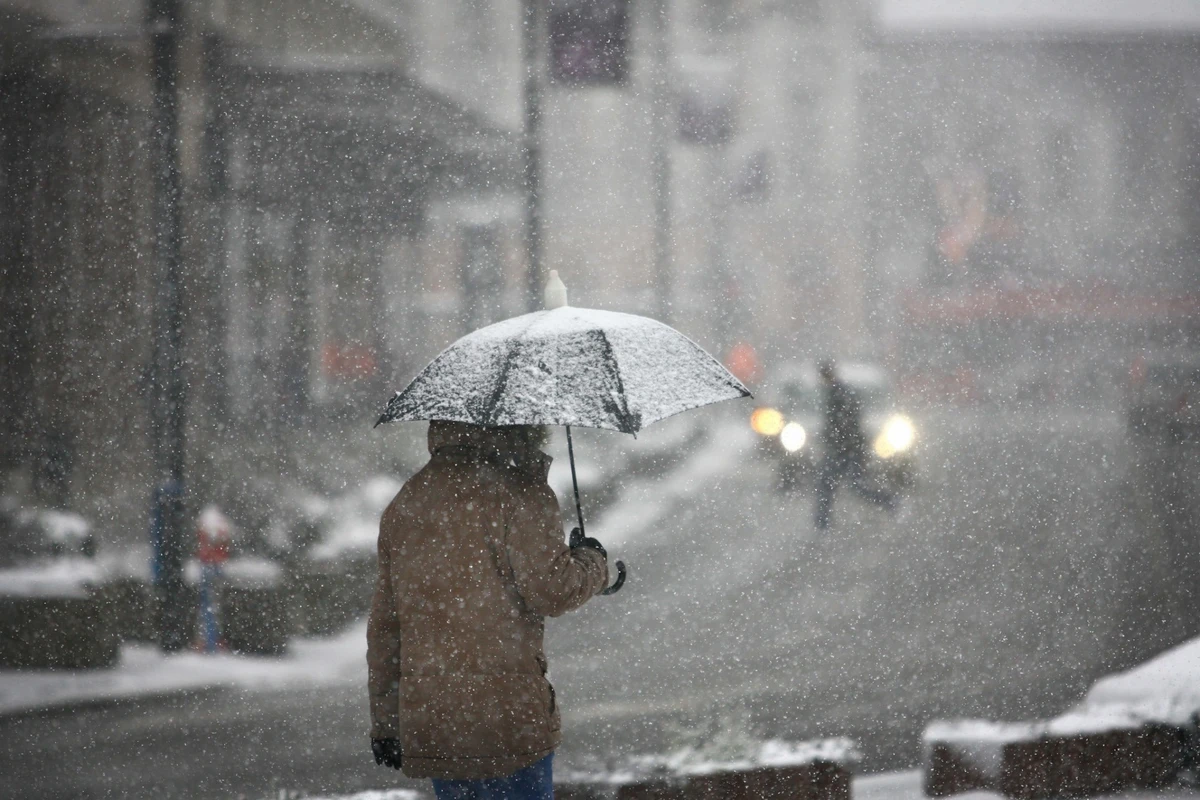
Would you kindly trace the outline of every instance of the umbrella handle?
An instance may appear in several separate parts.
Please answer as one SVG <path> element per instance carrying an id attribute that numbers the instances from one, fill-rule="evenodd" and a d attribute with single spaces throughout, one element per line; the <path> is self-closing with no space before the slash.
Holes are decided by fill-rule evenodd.
<path id="1" fill-rule="evenodd" d="M 570 425 L 566 425 L 566 431 L 575 503 L 579 525 L 578 529 L 580 540 L 585 536 L 585 530 L 577 479 L 573 449 L 573 442 Z M 617 560 L 615 564 L 618 574 L 616 581 L 610 586 L 601 591 L 601 595 L 610 595 L 616 593 L 625 583 L 627 572 L 623 561 Z"/>
<path id="2" fill-rule="evenodd" d="M 621 589 L 625 582 L 627 574 L 626 566 L 623 561 L 617 560 L 615 564 L 618 574 L 616 581 L 610 586 L 601 591 L 600 594 L 605 595 L 609 595 L 614 594 Z"/>

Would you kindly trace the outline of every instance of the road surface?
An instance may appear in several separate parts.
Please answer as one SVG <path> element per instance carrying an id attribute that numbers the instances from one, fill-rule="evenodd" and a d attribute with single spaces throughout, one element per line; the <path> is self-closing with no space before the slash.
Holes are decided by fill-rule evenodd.
<path id="1" fill-rule="evenodd" d="M 626 589 L 549 625 L 550 668 L 566 713 L 559 768 L 684 744 L 718 728 L 760 737 L 853 736 L 864 749 L 863 772 L 918 764 L 920 731 L 929 719 L 977 715 L 1008 719 L 1055 714 L 1074 701 L 1093 680 L 1195 633 L 1185 537 L 1194 487 L 1184 457 L 1135 446 L 1116 415 L 1069 414 L 1050 418 L 955 411 L 922 418 L 922 488 L 897 520 L 855 498 L 839 496 L 829 532 L 814 537 L 810 493 L 776 494 L 770 463 L 751 457 L 744 438 L 718 423 L 666 479 L 628 489 L 628 502 L 647 503 L 646 529 L 619 549 L 632 571 Z M 314 690 L 205 692 L 183 697 L 75 709 L 0 720 L 0 796 L 37 798 L 168 797 L 284 797 L 412 784 L 369 763 L 364 688 L 353 681 Z"/>

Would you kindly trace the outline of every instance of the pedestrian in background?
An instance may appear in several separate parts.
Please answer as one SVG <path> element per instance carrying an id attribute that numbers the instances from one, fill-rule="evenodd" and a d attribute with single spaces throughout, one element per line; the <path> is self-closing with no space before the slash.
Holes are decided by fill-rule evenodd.
<path id="1" fill-rule="evenodd" d="M 897 500 L 894 494 L 883 489 L 868 485 L 866 478 L 866 439 L 862 427 L 862 405 L 854 390 L 838 377 L 835 362 L 831 359 L 823 359 L 818 365 L 818 372 L 824 388 L 824 423 L 823 434 L 824 454 L 818 476 L 815 509 L 815 526 L 822 531 L 829 526 L 834 496 L 838 485 L 847 481 L 857 494 L 891 512 L 896 510 Z"/>
<path id="2" fill-rule="evenodd" d="M 378 546 L 379 570 L 368 626 L 368 654 L 372 749 L 377 763 L 399 769 L 412 778 L 431 778 L 439 800 L 481 798 L 552 798 L 552 755 L 560 740 L 560 715 L 543 650 L 544 618 L 576 609 L 604 588 L 608 580 L 607 555 L 598 541 L 589 538 L 563 543 L 559 504 L 546 479 L 550 460 L 538 447 L 539 430 L 522 426 L 494 428 L 436 420 L 429 425 L 430 462 L 404 485 L 382 516 Z"/>
<path id="3" fill-rule="evenodd" d="M 199 615 L 200 619 L 198 648 L 205 652 L 212 653 L 224 648 L 220 627 L 218 591 L 217 584 L 221 576 L 222 566 L 228 561 L 232 536 L 232 524 L 226 515 L 214 504 L 204 507 L 198 518 L 196 532 L 197 536 L 196 557 L 200 567 L 199 590 Z"/>

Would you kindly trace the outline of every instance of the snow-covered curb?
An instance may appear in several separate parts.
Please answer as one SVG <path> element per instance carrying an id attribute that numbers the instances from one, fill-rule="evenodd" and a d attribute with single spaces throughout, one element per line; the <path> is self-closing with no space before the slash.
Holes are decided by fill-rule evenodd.
<path id="1" fill-rule="evenodd" d="M 431 796 L 420 792 L 402 789 L 392 789 L 390 790 L 369 790 L 348 795 L 304 795 L 302 800 L 423 800 Z M 263 800 L 278 800 L 274 796 Z"/>
<path id="2" fill-rule="evenodd" d="M 769 740 L 762 743 L 750 757 L 733 760 L 714 760 L 690 748 L 685 748 L 667 756 L 647 756 L 635 762 L 645 770 L 651 772 L 664 769 L 673 774 L 683 776 L 706 775 L 724 772 L 742 771 L 766 767 L 793 767 L 809 765 L 820 761 L 846 765 L 857 763 L 860 759 L 860 754 L 854 742 L 847 738 L 835 738 L 794 743 L 780 740 Z"/>
<path id="3" fill-rule="evenodd" d="M 1191 715 L 1200 710 L 1200 638 L 1196 638 L 1163 653 L 1151 660 L 1129 670 L 1106 677 L 1098 681 L 1089 691 L 1080 709 L 1101 709 L 1124 708 L 1130 713 L 1158 721 L 1180 724 L 1186 723 Z"/>
<path id="4" fill-rule="evenodd" d="M 928 795 L 924 794 L 922 772 L 914 770 L 857 777 L 853 783 L 853 800 L 924 800 Z M 1200 798 L 1200 791 L 1174 787 L 1166 790 L 1123 793 L 1116 795 L 1100 795 L 1097 799 L 1108 797 L 1124 800 L 1144 800 L 1170 798 Z M 993 791 L 979 790 L 955 795 L 956 800 L 1003 800 L 1003 795 Z"/>
<path id="5" fill-rule="evenodd" d="M 855 777 L 852 783 L 852 797 L 856 800 L 926 800 L 922 785 L 921 771 L 914 770 Z M 432 792 L 426 793 L 397 789 L 359 792 L 345 795 L 317 795 L 305 796 L 303 800 L 420 800 L 432 797 Z M 1173 788 L 1169 790 L 1153 792 L 1123 793 L 1118 797 L 1122 800 L 1162 800 L 1166 798 L 1200 798 L 1200 791 L 1183 788 Z M 957 800 L 1003 800 L 1003 795 L 989 791 L 978 791 L 957 795 Z"/>
<path id="6" fill-rule="evenodd" d="M 85 599 L 90 596 L 93 589 L 108 582 L 108 572 L 93 560 L 80 557 L 47 559 L 15 568 L 0 569 L 0 598 L 58 598 Z"/>
<path id="7" fill-rule="evenodd" d="M 249 556 L 241 556 L 232 558 L 220 565 L 219 585 L 235 587 L 245 589 L 269 589 L 278 587 L 284 579 L 284 570 L 278 562 L 265 558 Z M 192 559 L 185 564 L 185 581 L 192 586 L 196 586 L 200 583 L 202 566 L 199 561 Z"/>
<path id="8" fill-rule="evenodd" d="M 1050 721 L 1003 723 L 980 720 L 938 721 L 928 726 L 924 734 L 925 743 L 945 742 L 960 745 L 971 743 L 996 745 L 1048 736 L 1068 736 L 1136 729 L 1148 724 L 1187 725 L 1193 714 L 1200 713 L 1200 637 L 1180 645 L 1130 670 L 1105 677 L 1096 682 L 1079 705 Z"/>
<path id="9" fill-rule="evenodd" d="M 309 507 L 314 515 L 327 521 L 329 526 L 322 537 L 307 553 L 308 558 L 317 561 L 328 561 L 360 554 L 373 554 L 377 543 L 380 516 L 402 486 L 402 482 L 391 476 L 377 475 L 365 481 L 361 486 L 331 500 L 320 498 L 309 499 Z"/>
<path id="10" fill-rule="evenodd" d="M 666 778 L 689 778 L 765 769 L 784 769 L 801 768 L 819 763 L 835 764 L 847 768 L 859 761 L 858 747 L 849 738 L 791 742 L 774 739 L 761 742 L 740 758 L 716 758 L 693 747 L 685 747 L 664 755 L 638 756 L 615 768 L 603 770 L 565 770 L 555 777 L 559 783 L 582 784 L 586 786 L 618 787 Z"/>
<path id="11" fill-rule="evenodd" d="M 1159 786 L 1174 779 L 1185 760 L 1181 732 L 1200 710 L 1200 638 L 1188 642 L 1130 670 L 1100 679 L 1076 707 L 1050 720 L 1004 724 L 976 719 L 929 724 L 923 735 L 926 765 L 926 789 L 936 795 L 947 795 L 974 788 L 1006 788 L 1031 797 L 1062 791 L 1095 793 L 1094 789 L 1117 786 L 1136 787 Z"/>
<path id="12" fill-rule="evenodd" d="M 261 658 L 228 654 L 204 654 L 188 652 L 167 655 L 150 645 L 123 645 L 120 663 L 112 670 L 0 670 L 0 714 L 10 714 L 94 701 L 129 699 L 216 687 L 279 689 L 305 685 L 356 684 L 365 680 L 366 624 L 361 622 L 333 639 L 293 639 L 289 656 L 281 658 Z"/>

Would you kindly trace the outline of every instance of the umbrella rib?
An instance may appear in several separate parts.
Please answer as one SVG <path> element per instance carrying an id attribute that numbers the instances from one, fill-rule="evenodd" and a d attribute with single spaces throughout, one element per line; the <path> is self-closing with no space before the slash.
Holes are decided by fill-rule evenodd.
<path id="1" fill-rule="evenodd" d="M 373 427 L 377 427 L 381 424 L 395 420 L 401 413 L 402 401 L 407 400 L 408 390 L 434 368 L 448 349 L 424 367 L 403 391 L 396 392 L 386 405 L 383 413 Z"/>
<path id="2" fill-rule="evenodd" d="M 640 426 L 635 421 L 629 410 L 619 366 L 612 345 L 603 329 L 597 328 L 603 356 L 610 366 L 616 382 L 617 396 L 619 404 L 617 411 L 620 417 L 620 422 L 627 433 L 636 434 Z"/>
<path id="3" fill-rule="evenodd" d="M 506 389 L 512 367 L 515 362 L 517 353 L 522 345 L 521 336 L 526 335 L 529 331 L 543 315 L 536 312 L 527 316 L 531 317 L 522 331 L 511 338 L 509 348 L 493 391 L 486 404 L 488 424 L 495 425 L 499 412 L 499 403 Z"/>
<path id="4" fill-rule="evenodd" d="M 511 369 L 522 343 L 520 339 L 514 338 L 511 342 L 495 386 L 487 404 L 489 424 L 495 425 L 499 412 L 499 404 L 506 389 Z"/>

